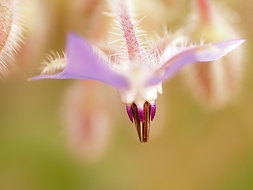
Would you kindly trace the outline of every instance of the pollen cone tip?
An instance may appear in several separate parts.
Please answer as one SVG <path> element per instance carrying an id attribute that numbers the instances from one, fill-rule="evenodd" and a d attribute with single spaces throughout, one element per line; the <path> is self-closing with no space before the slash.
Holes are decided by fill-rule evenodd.
<path id="1" fill-rule="evenodd" d="M 143 144 L 148 142 L 150 129 L 150 123 L 151 117 L 150 115 L 151 107 L 150 103 L 146 102 L 143 106 L 144 120 L 143 122 L 141 121 L 139 115 L 137 114 L 141 111 L 137 108 L 136 104 L 132 104 L 132 108 L 133 118 L 140 142 L 143 143 Z"/>

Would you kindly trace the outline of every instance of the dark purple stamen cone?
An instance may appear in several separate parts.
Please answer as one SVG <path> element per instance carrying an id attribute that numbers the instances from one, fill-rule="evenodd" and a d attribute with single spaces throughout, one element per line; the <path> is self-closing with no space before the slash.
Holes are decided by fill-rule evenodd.
<path id="1" fill-rule="evenodd" d="M 145 143 L 148 141 L 150 129 L 151 114 L 152 114 L 154 118 L 154 108 L 153 106 L 152 108 L 153 104 L 152 106 L 149 102 L 145 102 L 145 103 L 143 106 L 143 108 L 138 108 L 135 103 L 131 104 L 133 105 L 131 106 L 133 119 L 137 130 L 140 141 L 140 142 Z M 153 113 L 151 113 L 152 111 Z M 139 115 L 140 114 L 142 115 Z"/>

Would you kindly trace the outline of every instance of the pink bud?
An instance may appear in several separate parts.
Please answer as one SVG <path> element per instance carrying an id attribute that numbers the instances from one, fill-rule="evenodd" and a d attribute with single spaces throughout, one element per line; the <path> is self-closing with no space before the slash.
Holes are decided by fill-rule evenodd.
<path id="1" fill-rule="evenodd" d="M 19 46 L 19 42 L 20 42 L 22 38 L 22 34 L 21 34 L 23 29 L 21 25 L 22 21 L 21 16 L 19 10 L 19 1 L 17 0 L 2 0 L 0 3 L 0 68 L 0 75 L 3 75 L 7 68 L 7 62 L 14 58 L 14 53 L 16 53 L 16 50 Z"/>
<path id="2" fill-rule="evenodd" d="M 107 92 L 101 90 L 100 85 L 93 81 L 78 81 L 69 88 L 64 99 L 63 112 L 63 120 L 66 126 L 67 137 L 69 140 L 70 147 L 79 157 L 90 160 L 90 161 L 95 160 L 101 157 L 105 151 L 108 145 L 110 137 L 112 131 L 110 119 L 110 105 L 111 107 Z"/>
<path id="3" fill-rule="evenodd" d="M 186 70 L 186 80 L 196 97 L 212 107 L 220 107 L 226 103 L 238 93 L 242 74 L 241 72 L 243 64 L 243 53 L 240 46 L 237 50 L 230 53 L 222 59 L 208 63 L 201 63 L 190 65 Z M 200 38 L 206 42 L 215 42 L 223 40 L 238 38 L 237 29 L 234 27 L 229 19 L 234 18 L 232 14 L 228 20 L 226 17 L 229 13 L 223 6 L 222 9 L 217 9 L 215 5 L 209 0 L 196 0 L 192 17 L 188 22 L 189 23 L 188 28 L 190 32 L 190 38 L 199 43 Z"/>

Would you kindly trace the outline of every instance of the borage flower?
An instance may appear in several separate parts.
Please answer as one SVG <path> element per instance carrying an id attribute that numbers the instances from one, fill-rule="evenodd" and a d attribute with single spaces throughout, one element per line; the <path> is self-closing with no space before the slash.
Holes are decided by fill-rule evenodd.
<path id="1" fill-rule="evenodd" d="M 86 39 L 75 33 L 69 33 L 67 37 L 66 48 L 66 66 L 64 70 L 58 74 L 42 75 L 31 78 L 31 80 L 36 80 L 49 78 L 54 79 L 89 79 L 101 81 L 110 85 L 118 89 L 122 102 L 126 104 L 127 113 L 131 121 L 135 123 L 139 138 L 141 142 L 148 142 L 150 127 L 150 122 L 154 119 L 156 111 L 156 106 L 155 102 L 158 93 L 162 94 L 162 82 L 172 78 L 183 66 L 197 62 L 209 62 L 219 59 L 231 51 L 244 42 L 242 39 L 225 41 L 213 44 L 208 44 L 185 46 L 178 46 L 166 37 L 162 43 L 161 42 L 150 48 L 141 43 L 141 35 L 137 27 L 137 24 L 130 15 L 128 8 L 124 1 L 115 1 L 117 6 L 114 7 L 120 28 L 123 45 L 119 46 L 116 52 L 106 55 L 105 51 L 99 50 L 92 46 Z"/>

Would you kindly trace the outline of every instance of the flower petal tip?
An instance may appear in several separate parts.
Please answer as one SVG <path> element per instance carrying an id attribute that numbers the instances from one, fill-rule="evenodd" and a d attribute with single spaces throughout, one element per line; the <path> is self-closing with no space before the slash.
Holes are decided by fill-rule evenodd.
<path id="1" fill-rule="evenodd" d="M 32 77 L 27 79 L 27 81 L 41 80 L 44 79 L 59 79 L 61 78 L 57 75 L 40 75 L 38 76 Z"/>

